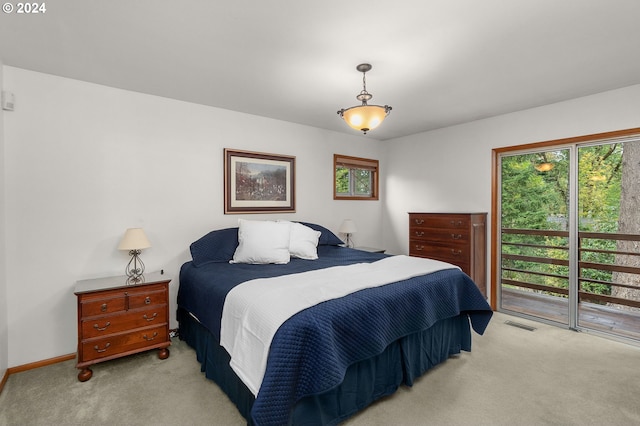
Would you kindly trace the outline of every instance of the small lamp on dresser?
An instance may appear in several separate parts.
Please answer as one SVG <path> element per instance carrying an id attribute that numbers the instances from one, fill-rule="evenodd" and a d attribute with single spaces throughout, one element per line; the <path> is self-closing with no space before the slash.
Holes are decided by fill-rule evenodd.
<path id="1" fill-rule="evenodd" d="M 351 235 L 357 231 L 354 221 L 350 219 L 344 220 L 339 229 L 339 233 L 345 234 L 346 238 L 345 243 L 346 247 L 353 247 L 353 242 L 351 239 Z"/>
<path id="2" fill-rule="evenodd" d="M 144 281 L 143 272 L 144 274 L 144 264 L 140 258 L 141 250 L 147 248 L 151 247 L 150 243 L 145 234 L 142 228 L 129 228 L 126 231 L 118 247 L 119 250 L 128 250 L 131 258 L 126 267 L 127 284 L 137 284 Z"/>

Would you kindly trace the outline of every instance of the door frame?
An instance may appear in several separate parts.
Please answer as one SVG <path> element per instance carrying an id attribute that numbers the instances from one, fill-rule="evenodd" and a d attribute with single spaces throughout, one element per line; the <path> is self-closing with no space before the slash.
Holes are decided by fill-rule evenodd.
<path id="1" fill-rule="evenodd" d="M 499 156 L 504 153 L 527 150 L 539 150 L 578 144 L 580 143 L 600 141 L 605 142 L 609 139 L 618 139 L 624 137 L 640 136 L 640 128 L 629 129 L 593 134 L 547 141 L 530 143 L 521 145 L 497 148 L 492 149 L 491 195 L 491 213 L 490 254 L 490 304 L 493 310 L 497 312 L 498 306 L 498 284 L 500 281 L 500 269 L 498 264 L 500 235 L 499 220 L 500 193 L 499 188 L 500 177 Z"/>

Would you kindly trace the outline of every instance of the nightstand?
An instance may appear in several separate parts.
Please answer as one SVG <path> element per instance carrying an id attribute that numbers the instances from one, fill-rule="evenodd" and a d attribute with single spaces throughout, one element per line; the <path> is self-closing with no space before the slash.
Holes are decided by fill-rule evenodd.
<path id="1" fill-rule="evenodd" d="M 363 246 L 364 247 L 354 247 L 355 249 L 369 252 L 376 253 L 383 253 L 387 250 L 385 249 L 375 248 L 371 247 L 367 247 Z"/>
<path id="2" fill-rule="evenodd" d="M 92 378 L 92 370 L 88 367 L 94 364 L 149 350 L 159 349 L 158 355 L 160 359 L 168 359 L 170 342 L 169 328 L 168 289 L 171 278 L 159 272 L 144 274 L 144 282 L 132 285 L 126 285 L 126 276 L 110 277 L 78 281 L 74 293 L 77 297 L 78 334 L 77 363 L 76 368 L 80 369 L 77 379 L 83 382 Z"/>

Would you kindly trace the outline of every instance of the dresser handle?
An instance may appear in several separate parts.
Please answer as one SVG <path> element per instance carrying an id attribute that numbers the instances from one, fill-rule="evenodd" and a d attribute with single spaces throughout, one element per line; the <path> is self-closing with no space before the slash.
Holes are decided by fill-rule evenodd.
<path id="1" fill-rule="evenodd" d="M 106 312 L 107 310 L 107 304 L 105 303 L 103 304 L 102 304 L 100 308 L 102 312 Z"/>
<path id="2" fill-rule="evenodd" d="M 462 250 L 457 250 L 451 249 L 451 253 L 456 256 L 458 256 L 462 254 Z"/>
<path id="3" fill-rule="evenodd" d="M 415 250 L 417 251 L 421 251 L 425 248 L 424 247 L 423 245 L 418 246 L 420 245 L 415 245 Z"/>
<path id="4" fill-rule="evenodd" d="M 96 330 L 100 331 L 104 331 L 105 330 L 110 326 L 110 322 L 106 322 L 105 326 L 101 328 L 97 323 L 93 326 Z"/>
<path id="5" fill-rule="evenodd" d="M 460 234 L 451 234 L 451 237 L 456 240 L 461 239 L 462 237 L 462 235 Z"/>
<path id="6" fill-rule="evenodd" d="M 452 220 L 451 222 L 450 220 L 450 224 L 455 227 L 459 227 L 462 226 L 462 221 L 456 221 Z"/>
<path id="7" fill-rule="evenodd" d="M 147 322 L 155 320 L 157 316 L 157 313 L 152 313 L 154 314 L 150 317 L 149 317 L 145 314 L 144 313 L 143 317 Z"/>
<path id="8" fill-rule="evenodd" d="M 422 225 L 424 222 L 424 220 L 422 219 L 414 219 L 414 222 L 418 225 Z"/>
<path id="9" fill-rule="evenodd" d="M 96 345 L 94 346 L 94 350 L 98 352 L 98 353 L 102 353 L 106 351 L 112 345 L 109 343 L 107 343 L 104 348 L 105 349 L 99 349 L 98 345 Z"/>
<path id="10" fill-rule="evenodd" d="M 147 296 L 145 299 L 144 303 L 147 305 L 151 303 L 151 301 L 150 297 Z"/>
<path id="11" fill-rule="evenodd" d="M 424 231 L 415 231 L 415 235 L 418 237 L 420 237 L 424 236 Z"/>
<path id="12" fill-rule="evenodd" d="M 143 335 L 143 338 L 148 341 L 152 341 L 153 340 L 158 336 L 158 332 L 154 332 L 153 336 L 150 338 L 146 335 L 147 334 Z"/>

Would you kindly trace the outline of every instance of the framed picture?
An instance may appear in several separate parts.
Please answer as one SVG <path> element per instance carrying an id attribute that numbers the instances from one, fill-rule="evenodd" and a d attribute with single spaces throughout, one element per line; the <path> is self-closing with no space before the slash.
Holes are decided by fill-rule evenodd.
<path id="1" fill-rule="evenodd" d="M 255 152 L 233 150 L 224 148 L 224 182 L 225 214 L 244 213 L 266 213 L 295 212 L 295 157 Z"/>

